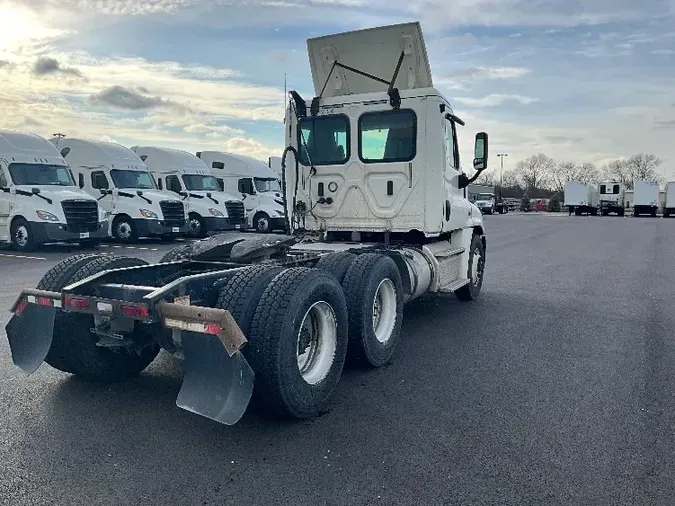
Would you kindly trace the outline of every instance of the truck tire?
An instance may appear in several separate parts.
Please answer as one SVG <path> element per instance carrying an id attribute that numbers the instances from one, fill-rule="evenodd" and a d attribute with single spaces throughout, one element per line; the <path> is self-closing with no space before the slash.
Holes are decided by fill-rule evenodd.
<path id="1" fill-rule="evenodd" d="M 271 226 L 271 222 L 270 218 L 266 213 L 262 212 L 257 212 L 253 219 L 253 227 L 257 232 L 264 233 L 270 233 L 272 229 Z"/>
<path id="2" fill-rule="evenodd" d="M 351 264 L 346 273 L 343 284 L 349 314 L 349 349 L 348 353 L 350 361 L 371 367 L 379 367 L 389 362 L 395 350 L 399 338 L 402 321 L 403 303 L 403 289 L 400 271 L 393 260 L 384 254 L 368 253 L 359 256 Z"/>
<path id="3" fill-rule="evenodd" d="M 150 343 L 138 352 L 125 349 L 114 350 L 97 346 L 97 338 L 89 331 L 93 325 L 93 316 L 85 314 L 67 313 L 59 311 L 56 316 L 51 348 L 45 360 L 49 365 L 59 370 L 76 375 L 88 381 L 109 382 L 121 381 L 137 375 L 151 363 L 160 351 L 159 346 L 154 343 Z M 67 285 L 107 269 L 148 265 L 145 261 L 135 258 L 96 254 L 85 254 L 67 258 L 48 271 L 38 285 L 38 289 L 60 291 Z"/>
<path id="4" fill-rule="evenodd" d="M 207 235 L 207 230 L 206 225 L 202 217 L 195 213 L 190 213 L 188 220 L 189 225 L 187 235 L 193 238 L 205 238 Z"/>
<path id="5" fill-rule="evenodd" d="M 343 291 L 333 276 L 320 270 L 301 267 L 285 269 L 275 277 L 264 291 L 254 315 L 251 326 L 248 345 L 249 362 L 255 373 L 254 395 L 256 404 L 270 414 L 286 418 L 308 418 L 318 416 L 328 410 L 334 391 L 339 382 L 345 361 L 348 339 L 347 330 L 348 320 L 346 303 Z M 304 345 L 303 354 L 299 356 L 299 347 Z"/>
<path id="6" fill-rule="evenodd" d="M 624 210 L 623 208 L 618 210 L 617 214 L 619 217 L 623 217 L 624 215 Z"/>
<path id="7" fill-rule="evenodd" d="M 125 215 L 122 215 L 115 218 L 112 225 L 112 235 L 117 240 L 124 243 L 131 243 L 137 241 L 138 238 L 136 228 L 131 218 Z"/>
<path id="8" fill-rule="evenodd" d="M 474 234 L 470 247 L 469 258 L 468 273 L 469 283 L 463 286 L 454 292 L 457 298 L 462 301 L 468 301 L 475 300 L 478 296 L 482 286 L 485 261 L 485 251 L 483 243 L 479 235 Z"/>
<path id="9" fill-rule="evenodd" d="M 182 244 L 173 248 L 166 253 L 160 258 L 159 263 L 171 262 L 186 259 L 188 259 L 192 250 L 192 243 L 188 243 L 186 244 Z"/>
<path id="10" fill-rule="evenodd" d="M 274 277 L 282 271 L 283 267 L 272 265 L 257 265 L 239 272 L 230 278 L 220 289 L 215 307 L 228 310 L 246 337 L 248 337 L 253 316 L 263 293 Z M 243 350 L 244 355 L 248 358 L 248 350 L 250 349 L 247 345 Z"/>
<path id="11" fill-rule="evenodd" d="M 320 257 L 319 261 L 315 264 L 315 268 L 323 270 L 335 276 L 339 283 L 342 284 L 348 268 L 357 257 L 355 254 L 348 252 L 333 252 Z"/>
<path id="12" fill-rule="evenodd" d="M 11 234 L 11 242 L 14 249 L 21 252 L 29 252 L 35 250 L 36 246 L 36 243 L 33 237 L 31 226 L 23 217 L 17 217 L 12 223 L 10 232 Z"/>

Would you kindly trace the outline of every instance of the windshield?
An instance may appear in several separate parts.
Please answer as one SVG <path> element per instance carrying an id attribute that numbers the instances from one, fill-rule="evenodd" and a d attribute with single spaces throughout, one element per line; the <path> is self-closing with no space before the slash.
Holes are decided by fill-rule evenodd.
<path id="1" fill-rule="evenodd" d="M 183 181 L 187 189 L 191 191 L 219 191 L 220 187 L 216 178 L 212 176 L 195 174 L 196 175 L 182 175 Z"/>
<path id="2" fill-rule="evenodd" d="M 64 186 L 76 186 L 69 167 L 61 165 L 34 164 L 24 163 L 12 163 L 8 167 L 12 181 L 17 185 L 26 185 L 39 186 L 43 185 Z"/>
<path id="3" fill-rule="evenodd" d="M 281 185 L 279 179 L 273 178 L 254 178 L 255 185 L 258 192 L 274 192 L 281 191 Z"/>
<path id="4" fill-rule="evenodd" d="M 485 193 L 480 193 L 482 194 L 477 194 L 476 199 L 477 200 L 489 200 L 493 198 L 493 194 Z"/>
<path id="5" fill-rule="evenodd" d="M 154 181 L 150 173 L 143 171 L 127 170 L 113 169 L 110 173 L 115 186 L 120 189 L 152 189 L 156 188 Z"/>

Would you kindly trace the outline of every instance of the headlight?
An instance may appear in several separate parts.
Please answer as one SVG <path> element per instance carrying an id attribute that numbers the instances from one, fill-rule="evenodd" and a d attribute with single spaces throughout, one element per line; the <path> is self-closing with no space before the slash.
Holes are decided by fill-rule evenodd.
<path id="1" fill-rule="evenodd" d="M 106 210 L 100 209 L 99 217 L 99 221 L 106 221 L 108 217 L 108 214 Z"/>
<path id="2" fill-rule="evenodd" d="M 212 216 L 218 217 L 222 217 L 226 216 L 219 210 L 214 208 L 209 208 L 209 211 Z"/>
<path id="3" fill-rule="evenodd" d="M 146 218 L 153 219 L 159 219 L 158 215 L 154 212 L 150 210 L 144 209 L 139 209 L 141 215 Z"/>
<path id="4" fill-rule="evenodd" d="M 49 212 L 41 210 L 37 210 L 36 213 L 37 217 L 42 220 L 49 221 L 53 221 L 58 222 L 59 218 L 55 215 Z"/>

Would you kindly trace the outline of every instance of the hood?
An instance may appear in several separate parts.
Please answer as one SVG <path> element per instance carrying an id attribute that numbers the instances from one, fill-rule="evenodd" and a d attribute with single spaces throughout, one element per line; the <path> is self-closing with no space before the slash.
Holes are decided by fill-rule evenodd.
<path id="1" fill-rule="evenodd" d="M 84 191 L 77 187 L 49 185 L 17 185 L 16 188 L 26 192 L 32 192 L 32 188 L 39 188 L 41 196 L 52 199 L 55 205 L 56 204 L 61 201 L 66 200 L 78 199 L 83 200 L 90 200 L 95 201 L 95 199 Z M 45 201 L 37 196 L 32 197 Z"/>
<path id="2" fill-rule="evenodd" d="M 394 75 L 401 53 L 405 53 L 395 85 L 400 90 L 433 87 L 431 71 L 420 24 L 414 22 L 353 31 L 309 39 L 307 45 L 311 71 L 316 96 L 320 95 L 330 73 L 330 83 L 326 86 L 322 96 L 329 97 L 387 91 L 389 85 L 336 66 L 331 74 L 331 69 L 335 61 L 367 73 L 389 82 Z"/>
<path id="3" fill-rule="evenodd" d="M 169 200 L 172 201 L 179 201 L 182 199 L 172 192 L 166 192 L 155 189 L 150 190 L 139 190 L 143 193 L 143 197 L 147 198 L 155 203 L 156 202 Z M 141 197 L 136 196 L 137 189 L 118 189 L 125 193 L 130 193 L 135 195 L 137 199 L 141 199 Z"/>

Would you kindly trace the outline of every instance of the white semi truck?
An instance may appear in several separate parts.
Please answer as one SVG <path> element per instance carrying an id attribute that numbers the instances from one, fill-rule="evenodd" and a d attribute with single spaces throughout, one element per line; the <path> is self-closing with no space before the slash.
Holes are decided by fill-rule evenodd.
<path id="1" fill-rule="evenodd" d="M 585 213 L 591 215 L 597 215 L 598 211 L 598 189 L 594 184 L 578 181 L 570 181 L 565 184 L 564 191 L 564 206 L 568 207 L 569 215 L 573 212 L 577 217 Z"/>
<path id="2" fill-rule="evenodd" d="M 240 198 L 235 197 L 232 192 L 224 191 L 220 188 L 210 169 L 197 157 L 185 151 L 175 149 L 146 146 L 135 146 L 131 148 L 146 164 L 160 187 L 181 197 L 187 209 L 189 226 L 188 236 L 204 238 L 210 233 L 239 229 L 246 226 L 244 206 Z"/>
<path id="3" fill-rule="evenodd" d="M 117 143 L 80 138 L 69 138 L 55 137 L 50 140 L 58 149 L 75 175 L 79 187 L 92 196 L 96 197 L 100 205 L 108 213 L 109 235 L 123 243 L 135 242 L 139 237 L 159 237 L 165 240 L 171 240 L 187 232 L 187 218 L 184 205 L 177 197 L 158 189 L 147 167 L 137 155 L 127 148 Z"/>
<path id="4" fill-rule="evenodd" d="M 663 210 L 663 217 L 665 218 L 669 217 L 673 214 L 675 214 L 675 182 L 668 182 L 666 185 L 666 198 Z"/>
<path id="5" fill-rule="evenodd" d="M 619 216 L 624 216 L 625 202 L 625 186 L 623 183 L 615 182 L 601 182 L 598 186 L 599 209 L 602 216 L 607 216 L 611 213 L 615 213 Z"/>
<path id="6" fill-rule="evenodd" d="M 656 217 L 659 205 L 660 189 L 659 183 L 655 181 L 634 181 L 633 212 L 634 218 L 645 213 L 653 217 Z"/>
<path id="7" fill-rule="evenodd" d="M 454 294 L 463 302 L 480 297 L 486 262 L 486 237 L 481 211 L 464 197 L 464 189 L 487 167 L 488 139 L 484 132 L 476 134 L 472 179 L 461 172 L 459 134 L 463 122 L 455 115 L 448 100 L 434 87 L 420 24 L 409 23 L 309 39 L 308 48 L 316 96 L 308 102 L 292 90 L 285 120 L 287 145 L 283 157 L 283 199 L 289 234 L 223 234 L 172 249 L 157 265 L 129 257 L 101 256 L 71 257 L 53 267 L 35 289 L 24 289 L 12 307 L 13 315 L 6 328 L 14 363 L 30 374 L 45 361 L 58 369 L 100 381 L 119 381 L 136 375 L 151 363 L 161 348 L 184 360 L 185 375 L 176 403 L 182 408 L 225 424 L 235 424 L 245 411 L 255 389 L 258 407 L 278 417 L 312 418 L 328 410 L 347 358 L 368 367 L 380 367 L 392 361 L 402 332 L 403 305 L 425 294 Z M 449 306 L 448 311 L 461 311 L 460 306 Z"/>
<path id="8" fill-rule="evenodd" d="M 44 138 L 34 134 L 15 130 L 0 130 L 0 243 L 11 243 L 16 250 L 29 251 L 46 242 L 78 242 L 85 246 L 93 246 L 107 236 L 107 220 L 105 212 L 94 199 L 76 186 L 72 173 L 58 150 Z"/>
<path id="9" fill-rule="evenodd" d="M 283 202 L 281 192 L 281 181 L 275 172 L 262 161 L 247 156 L 214 151 L 203 151 L 196 154 L 210 169 L 225 191 L 235 194 L 240 194 L 245 208 L 247 226 L 259 232 L 267 233 L 276 230 L 284 230 L 285 225 L 284 218 Z"/>

